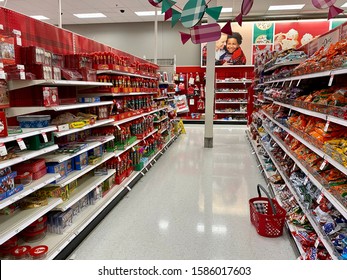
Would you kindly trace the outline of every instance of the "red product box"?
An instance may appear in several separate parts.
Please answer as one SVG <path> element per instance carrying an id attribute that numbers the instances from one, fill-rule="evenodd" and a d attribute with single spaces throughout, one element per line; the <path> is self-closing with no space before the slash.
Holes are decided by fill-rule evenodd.
<path id="1" fill-rule="evenodd" d="M 22 64 L 28 65 L 29 64 L 43 64 L 45 61 L 45 50 L 42 48 L 34 46 L 31 46 L 27 47 L 22 47 L 21 50 L 21 58 Z"/>
<path id="2" fill-rule="evenodd" d="M 7 89 L 6 82 L 2 81 L 0 81 L 0 109 L 2 109 L 10 107 L 9 93 L 8 93 Z"/>
<path id="3" fill-rule="evenodd" d="M 82 76 L 77 70 L 65 69 L 61 69 L 61 74 L 63 79 L 68 80 L 82 80 Z"/>
<path id="4" fill-rule="evenodd" d="M 5 36 L 0 34 L 0 59 L 2 59 L 3 64 L 6 65 L 10 65 L 15 64 L 15 54 L 14 37 L 10 36 Z"/>
<path id="5" fill-rule="evenodd" d="M 59 104 L 58 89 L 57 87 L 43 87 L 43 105 L 47 107 L 56 106 L 60 105 Z"/>
<path id="6" fill-rule="evenodd" d="M 0 137 L 7 137 L 8 135 L 7 125 L 7 121 L 6 117 L 5 112 L 1 112 L 0 110 Z"/>
<path id="7" fill-rule="evenodd" d="M 43 168 L 36 172 L 32 173 L 32 178 L 33 180 L 37 180 L 41 178 L 42 177 L 47 174 L 47 169 L 45 165 Z"/>
<path id="8" fill-rule="evenodd" d="M 32 65 L 27 65 L 27 71 L 32 73 L 35 74 L 36 78 L 36 79 L 40 79 L 49 80 L 53 79 L 52 67 L 40 64 L 30 64 Z"/>
<path id="9" fill-rule="evenodd" d="M 16 171 L 17 171 L 18 174 L 22 174 L 26 172 L 29 172 L 34 174 L 41 171 L 42 169 L 46 169 L 46 164 L 44 159 L 31 159 L 26 161 L 24 162 L 26 163 L 21 163 L 14 166 L 13 167 L 12 169 Z"/>

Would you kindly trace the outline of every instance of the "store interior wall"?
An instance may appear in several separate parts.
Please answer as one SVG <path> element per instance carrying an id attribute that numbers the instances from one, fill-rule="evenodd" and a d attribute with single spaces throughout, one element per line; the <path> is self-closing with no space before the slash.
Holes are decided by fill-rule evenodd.
<path id="1" fill-rule="evenodd" d="M 142 58 L 145 56 L 147 59 L 154 58 L 154 22 L 144 22 L 140 23 L 124 23 L 80 25 L 64 25 L 63 28 L 64 28 L 81 35 Z M 179 24 L 171 29 L 171 22 L 158 22 L 158 59 L 164 59 L 173 58 L 176 54 L 176 65 L 180 65 L 184 66 L 191 65 L 200 65 L 200 44 L 196 45 L 189 41 L 184 45 L 181 42 L 179 31 L 184 32 L 189 32 Z"/>

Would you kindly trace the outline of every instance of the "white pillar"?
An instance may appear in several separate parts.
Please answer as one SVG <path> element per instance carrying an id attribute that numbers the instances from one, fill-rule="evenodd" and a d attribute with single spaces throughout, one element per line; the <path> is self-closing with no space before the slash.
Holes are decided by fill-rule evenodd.
<path id="1" fill-rule="evenodd" d="M 62 0 L 58 0 L 58 4 L 59 8 L 58 7 L 59 11 L 59 27 L 62 28 L 62 2 L 61 4 Z"/>
<path id="2" fill-rule="evenodd" d="M 215 77 L 215 42 L 207 42 L 207 50 L 206 73 L 206 80 L 205 103 L 205 125 L 204 146 L 206 148 L 213 148 L 213 125 L 214 103 L 214 99 Z M 211 0 L 208 7 L 212 7 L 216 6 L 217 2 L 216 0 Z M 217 22 L 208 15 L 208 23 Z"/>

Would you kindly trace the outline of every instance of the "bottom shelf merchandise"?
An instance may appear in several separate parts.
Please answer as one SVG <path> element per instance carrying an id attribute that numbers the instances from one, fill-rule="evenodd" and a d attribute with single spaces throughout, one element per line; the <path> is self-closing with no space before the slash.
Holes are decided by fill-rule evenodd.
<path id="1" fill-rule="evenodd" d="M 78 239 L 80 233 L 112 203 L 115 199 L 131 190 L 139 179 L 146 174 L 156 161 L 176 139 L 180 134 L 173 134 L 174 126 L 163 133 L 155 135 L 141 142 L 133 149 L 125 152 L 124 158 L 114 157 L 109 159 L 95 169 L 69 184 L 70 188 L 55 186 L 40 189 L 40 199 L 48 199 L 47 205 L 27 210 L 20 210 L 11 217 L 11 213 L 2 217 L 3 222 L 1 224 L 6 226 L 7 222 L 14 223 L 11 219 L 16 218 L 18 224 L 23 217 L 28 218 L 26 213 L 32 212 L 32 221 L 29 225 L 23 224 L 21 228 L 8 227 L 6 241 L 0 245 L 0 259 L 63 259 L 69 252 L 69 244 Z M 134 159 L 139 151 L 143 152 L 140 163 L 136 168 Z M 134 161 L 133 168 L 127 168 L 123 163 L 131 163 L 130 158 Z M 126 176 L 120 180 L 120 176 L 125 172 Z"/>

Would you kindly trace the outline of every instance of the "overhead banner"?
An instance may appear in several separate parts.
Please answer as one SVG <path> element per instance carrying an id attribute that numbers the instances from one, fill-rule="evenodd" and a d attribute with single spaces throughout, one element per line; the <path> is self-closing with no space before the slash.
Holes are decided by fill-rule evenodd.
<path id="1" fill-rule="evenodd" d="M 216 41 L 215 48 L 215 63 L 216 67 L 227 67 L 234 66 L 239 67 L 243 65 L 248 66 L 254 66 L 256 58 L 262 57 L 266 58 L 267 54 L 275 50 L 278 51 L 294 48 L 298 48 L 305 45 L 312 40 L 327 32 L 332 28 L 339 25 L 333 21 L 321 20 L 322 21 L 312 20 L 313 21 L 263 22 L 243 22 L 241 27 L 236 22 L 232 24 L 233 35 L 229 35 L 222 33 L 221 37 Z M 207 49 L 207 44 L 201 44 L 201 66 L 206 67 Z M 221 27 L 224 24 L 220 23 Z"/>

